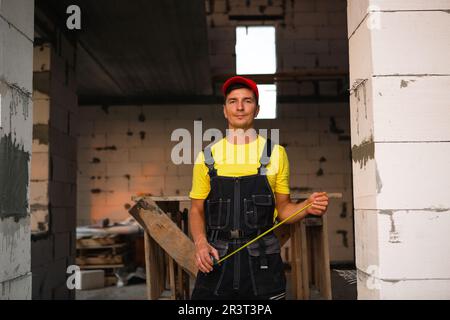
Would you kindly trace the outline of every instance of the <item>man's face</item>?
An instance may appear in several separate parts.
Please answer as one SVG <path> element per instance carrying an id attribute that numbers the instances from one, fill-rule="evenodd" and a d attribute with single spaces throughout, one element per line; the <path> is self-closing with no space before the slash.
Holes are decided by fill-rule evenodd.
<path id="1" fill-rule="evenodd" d="M 258 115 L 259 107 L 256 101 L 253 91 L 249 89 L 245 88 L 239 88 L 231 91 L 228 95 L 225 102 L 224 107 L 224 116 L 228 121 L 230 129 L 242 129 L 246 130 L 253 127 L 254 118 Z"/>

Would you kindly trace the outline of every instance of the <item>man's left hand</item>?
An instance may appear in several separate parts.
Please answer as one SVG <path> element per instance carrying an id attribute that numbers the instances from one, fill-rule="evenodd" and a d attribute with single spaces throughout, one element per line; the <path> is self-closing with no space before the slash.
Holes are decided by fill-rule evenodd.
<path id="1" fill-rule="evenodd" d="M 307 200 L 307 204 L 312 203 L 313 203 L 311 207 L 309 207 L 306 211 L 306 213 L 318 216 L 320 216 L 324 215 L 327 209 L 328 205 L 328 196 L 326 192 L 314 192 Z"/>

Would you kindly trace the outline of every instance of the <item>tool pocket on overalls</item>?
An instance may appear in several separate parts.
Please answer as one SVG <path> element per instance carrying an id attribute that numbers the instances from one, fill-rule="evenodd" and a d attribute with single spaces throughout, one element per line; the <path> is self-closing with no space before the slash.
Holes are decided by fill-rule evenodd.
<path id="1" fill-rule="evenodd" d="M 219 257 L 220 259 L 224 257 L 227 253 L 229 246 L 227 241 L 223 241 L 223 240 L 218 239 L 214 241 L 210 244 L 218 251 Z"/>
<path id="2" fill-rule="evenodd" d="M 208 226 L 212 229 L 223 229 L 227 227 L 229 223 L 230 213 L 231 199 L 219 199 L 215 200 L 209 199 L 206 202 L 206 210 L 205 214 L 208 222 Z"/>
<path id="3" fill-rule="evenodd" d="M 252 195 L 252 199 L 244 199 L 245 217 L 245 222 L 248 227 L 253 229 L 257 228 L 261 228 L 273 225 L 273 210 L 274 212 L 272 197 L 273 196 L 265 194 L 263 195 Z"/>
<path id="4" fill-rule="evenodd" d="M 255 295 L 264 295 L 272 293 L 276 293 L 286 289 L 286 280 L 284 272 L 284 268 L 280 253 L 280 244 L 277 237 L 272 234 L 261 239 L 251 244 L 247 247 L 249 254 L 249 264 L 250 274 Z"/>

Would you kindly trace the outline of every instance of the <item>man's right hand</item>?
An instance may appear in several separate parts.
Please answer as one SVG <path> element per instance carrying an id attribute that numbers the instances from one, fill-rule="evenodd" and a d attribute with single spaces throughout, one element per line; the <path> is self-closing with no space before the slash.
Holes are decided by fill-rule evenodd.
<path id="1" fill-rule="evenodd" d="M 206 239 L 199 241 L 195 243 L 196 252 L 195 253 L 195 259 L 196 265 L 201 272 L 205 273 L 210 273 L 213 269 L 213 261 L 211 258 L 211 254 L 216 260 L 220 260 L 219 255 L 217 250 L 212 246 L 208 243 Z"/>

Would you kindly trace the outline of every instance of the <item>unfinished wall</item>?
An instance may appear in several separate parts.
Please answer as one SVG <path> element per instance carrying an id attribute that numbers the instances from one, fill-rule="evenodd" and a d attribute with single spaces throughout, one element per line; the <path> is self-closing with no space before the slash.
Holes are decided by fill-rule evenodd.
<path id="1" fill-rule="evenodd" d="M 69 290 L 66 285 L 67 267 L 74 264 L 75 254 L 76 196 L 76 138 L 78 126 L 75 68 L 75 47 L 62 35 L 56 32 L 58 41 L 54 44 L 44 43 L 35 46 L 34 51 L 33 82 L 34 86 L 33 97 L 34 104 L 33 137 L 33 157 L 31 171 L 31 191 L 30 198 L 32 221 L 32 243 L 33 299 L 65 299 L 74 298 L 74 291 Z"/>
<path id="2" fill-rule="evenodd" d="M 203 119 L 203 130 L 210 128 L 224 129 L 226 125 L 220 105 L 166 105 L 162 106 L 84 106 L 80 108 L 81 123 L 78 154 L 78 224 L 87 224 L 106 217 L 116 221 L 128 218 L 127 209 L 132 203 L 130 199 L 132 195 L 142 192 L 157 195 L 187 195 L 191 186 L 192 166 L 186 165 L 175 166 L 170 160 L 171 149 L 177 142 L 170 142 L 170 135 L 175 128 L 186 128 L 193 134 L 194 120 Z M 353 261 L 353 216 L 351 175 L 349 106 L 344 102 L 317 103 L 325 98 L 337 101 L 345 85 L 334 77 L 329 80 L 321 79 L 278 82 L 278 89 L 281 96 L 294 96 L 297 102 L 279 103 L 277 120 L 258 120 L 256 125 L 260 128 L 280 128 L 280 143 L 286 146 L 291 165 L 291 186 L 294 191 L 307 192 L 321 190 L 343 193 L 343 199 L 331 200 L 328 216 L 331 260 L 336 262 Z M 337 71 L 348 70 L 345 1 L 306 0 L 302 1 L 206 1 L 209 14 L 207 15 L 210 56 L 213 78 L 235 73 L 235 26 L 240 25 L 270 24 L 277 26 L 277 56 L 279 72 L 292 73 L 308 70 L 322 70 Z M 267 20 L 239 21 L 233 18 L 244 15 L 258 17 L 268 16 Z M 269 20 L 279 15 L 279 19 Z"/>
<path id="3" fill-rule="evenodd" d="M 353 165 L 356 241 L 356 260 L 358 272 L 358 298 L 363 299 L 450 299 L 450 240 L 448 230 L 450 223 L 450 132 L 448 128 L 450 92 L 450 62 L 448 58 L 450 43 L 448 36 L 450 1 L 424 1 L 350 0 L 348 4 L 349 21 L 350 75 L 353 89 L 351 97 L 351 134 Z"/>
<path id="4" fill-rule="evenodd" d="M 32 115 L 32 106 L 31 93 L 32 89 L 33 25 L 34 1 L 2 0 L 0 4 L 0 299 L 31 299 L 30 240 L 30 222 L 28 196 L 29 178 L 29 167 L 31 155 Z"/>

